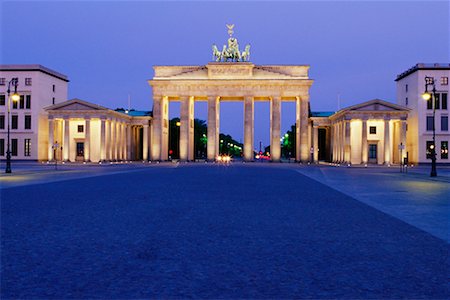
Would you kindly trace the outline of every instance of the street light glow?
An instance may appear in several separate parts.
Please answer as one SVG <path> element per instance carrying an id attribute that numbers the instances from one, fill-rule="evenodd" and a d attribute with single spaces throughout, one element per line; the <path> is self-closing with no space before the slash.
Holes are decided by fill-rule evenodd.
<path id="1" fill-rule="evenodd" d="M 15 102 L 20 100 L 20 95 L 16 92 L 12 94 L 11 97 L 12 100 L 15 101 Z"/>
<path id="2" fill-rule="evenodd" d="M 427 92 L 426 92 L 422 94 L 422 98 L 425 100 L 429 100 L 431 98 L 431 94 Z"/>

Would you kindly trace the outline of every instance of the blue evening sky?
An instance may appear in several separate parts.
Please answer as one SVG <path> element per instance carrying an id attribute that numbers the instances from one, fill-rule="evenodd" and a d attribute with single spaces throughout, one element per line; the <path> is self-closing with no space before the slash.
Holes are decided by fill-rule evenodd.
<path id="1" fill-rule="evenodd" d="M 116 1 L 1 1 L 0 64 L 41 64 L 69 76 L 69 98 L 79 98 L 111 108 L 126 107 L 129 94 L 133 109 L 152 110 L 151 88 L 145 81 L 153 77 L 152 65 L 203 65 L 211 61 L 211 44 L 223 45 L 227 41 L 226 23 L 235 23 L 235 34 L 242 47 L 251 42 L 251 61 L 256 64 L 310 64 L 310 77 L 315 80 L 311 90 L 311 106 L 313 111 L 333 111 L 337 109 L 339 94 L 341 107 L 377 98 L 395 102 L 395 76 L 419 62 L 449 62 L 449 1 L 268 1 L 262 2 L 208 1 L 132 1 L 128 2 Z M 230 133 L 240 141 L 243 135 L 243 103 L 228 103 L 221 104 L 221 132 Z M 269 103 L 256 103 L 255 108 L 255 144 L 267 145 L 269 140 Z M 285 132 L 294 122 L 294 105 L 287 103 L 282 106 L 282 128 Z M 206 119 L 206 103 L 200 103 L 195 106 L 197 118 Z M 171 117 L 179 115 L 179 104 L 171 104 Z"/>

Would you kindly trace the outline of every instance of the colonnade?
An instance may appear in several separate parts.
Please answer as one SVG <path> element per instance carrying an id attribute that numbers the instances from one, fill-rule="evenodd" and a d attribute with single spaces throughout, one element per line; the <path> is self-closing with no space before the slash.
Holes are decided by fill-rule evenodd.
<path id="1" fill-rule="evenodd" d="M 151 160 L 168 160 L 168 147 L 169 121 L 168 117 L 169 101 L 180 101 L 180 160 L 185 161 L 189 161 L 194 160 L 194 101 L 207 101 L 208 105 L 207 136 L 207 159 L 211 161 L 215 160 L 219 154 L 219 146 L 220 101 L 223 97 L 214 95 L 206 97 L 184 96 L 172 97 L 155 95 L 153 99 L 154 101 L 153 112 L 153 124 Z M 281 96 L 265 97 L 263 101 L 270 101 L 270 152 L 272 161 L 279 161 L 281 157 L 281 147 L 280 142 L 281 132 L 281 103 L 284 101 L 296 101 L 296 106 L 297 150 L 296 155 L 296 161 L 309 161 L 308 155 L 309 151 L 308 142 L 308 109 L 309 97 L 291 97 L 285 100 Z M 248 95 L 236 97 L 236 100 L 243 101 L 244 107 L 244 148 L 243 150 L 244 160 L 251 161 L 254 159 L 254 102 L 260 100 Z"/>
<path id="2" fill-rule="evenodd" d="M 380 164 L 384 164 L 388 165 L 392 163 L 395 155 L 395 149 L 394 145 L 398 144 L 404 147 L 406 146 L 406 120 L 385 118 L 382 119 L 383 129 L 383 138 L 373 140 L 381 150 L 380 159 L 376 161 Z M 358 146 L 355 141 L 352 141 L 352 119 L 343 119 L 337 121 L 332 124 L 331 129 L 333 138 L 331 146 L 332 150 L 332 158 L 335 163 L 352 163 L 352 147 Z M 356 159 L 357 163 L 366 164 L 369 162 L 369 151 L 368 124 L 369 118 L 361 118 L 361 132 L 360 143 L 361 141 L 360 161 Z M 402 153 L 397 157 L 397 161 L 402 160 L 406 153 Z M 391 127 L 391 120 L 393 126 L 396 127 L 394 131 Z M 390 136 L 392 131 L 395 136 Z"/>
<path id="3" fill-rule="evenodd" d="M 90 162 L 93 156 L 93 152 L 97 151 L 96 155 L 98 161 L 117 161 L 130 160 L 141 157 L 144 160 L 148 160 L 149 128 L 149 124 L 139 125 L 135 125 L 119 118 L 107 117 L 99 117 L 91 118 L 91 116 L 76 117 L 72 118 L 68 116 L 60 118 L 55 118 L 49 115 L 48 124 L 49 128 L 48 151 L 48 160 L 55 160 L 53 146 L 57 140 L 62 150 L 62 161 L 72 161 L 77 159 L 76 154 L 72 152 L 77 149 L 73 143 L 80 142 L 84 142 L 83 156 L 83 161 Z M 79 125 L 83 125 L 83 133 L 75 132 L 71 128 L 72 121 Z M 142 142 L 139 131 L 143 129 Z M 93 120 L 99 125 L 92 127 Z M 142 149 L 135 148 L 138 145 L 142 145 Z M 94 128 L 96 132 L 91 132 Z"/>

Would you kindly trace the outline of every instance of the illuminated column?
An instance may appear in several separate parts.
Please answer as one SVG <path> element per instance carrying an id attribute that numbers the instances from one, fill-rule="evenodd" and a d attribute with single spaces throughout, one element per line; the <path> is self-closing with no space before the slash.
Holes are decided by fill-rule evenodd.
<path id="1" fill-rule="evenodd" d="M 132 160 L 132 137 L 131 124 L 127 124 L 126 129 L 127 133 L 126 137 L 127 143 L 127 160 Z"/>
<path id="2" fill-rule="evenodd" d="M 318 139 L 318 127 L 317 125 L 313 125 L 313 147 L 314 151 L 313 158 L 315 163 L 318 163 L 319 159 Z"/>
<path id="3" fill-rule="evenodd" d="M 90 117 L 85 117 L 85 131 L 84 150 L 84 161 L 89 162 L 90 160 L 90 143 L 91 145 L 90 138 Z"/>
<path id="4" fill-rule="evenodd" d="M 362 126 L 361 149 L 361 156 L 362 164 L 367 164 L 368 160 L 368 149 L 367 130 L 367 121 L 368 120 L 364 119 L 362 121 Z"/>
<path id="5" fill-rule="evenodd" d="M 304 96 L 301 100 L 301 106 L 300 110 L 301 114 L 300 119 L 300 155 L 301 161 L 306 162 L 309 160 L 309 154 L 310 150 L 308 146 L 308 114 L 309 114 L 308 110 L 309 96 Z"/>
<path id="6" fill-rule="evenodd" d="M 403 146 L 402 153 L 400 160 L 401 165 L 403 162 L 403 160 L 406 156 L 407 151 L 406 144 L 406 130 L 407 124 L 406 120 L 400 120 L 400 141 Z"/>
<path id="7" fill-rule="evenodd" d="M 253 161 L 254 143 L 254 102 L 253 97 L 247 96 L 244 100 L 244 159 L 247 161 Z"/>
<path id="8" fill-rule="evenodd" d="M 116 131 L 116 158 L 117 160 L 121 160 L 122 146 L 122 136 L 121 127 L 121 123 L 120 121 L 116 121 L 116 127 L 115 125 Z"/>
<path id="9" fill-rule="evenodd" d="M 113 160 L 117 160 L 117 130 L 116 121 L 117 120 L 113 119 L 111 121 L 110 127 L 111 125 L 111 159 Z"/>
<path id="10" fill-rule="evenodd" d="M 162 102 L 162 98 L 161 96 L 157 96 L 155 95 L 153 99 L 154 103 L 153 104 L 153 128 L 152 151 L 152 160 L 160 160 L 161 158 L 161 150 L 162 122 L 162 112 L 161 108 Z"/>
<path id="11" fill-rule="evenodd" d="M 122 123 L 122 159 L 124 160 L 128 160 L 127 153 L 127 141 L 126 136 L 127 138 L 126 131 L 127 125 L 126 123 Z"/>
<path id="12" fill-rule="evenodd" d="M 281 97 L 277 96 L 272 98 L 270 110 L 271 112 L 271 138 L 270 151 L 272 161 L 279 161 L 281 154 L 280 138 L 281 116 Z"/>
<path id="13" fill-rule="evenodd" d="M 106 158 L 106 119 L 103 118 L 99 121 L 101 122 L 100 129 L 100 160 L 105 162 Z"/>
<path id="14" fill-rule="evenodd" d="M 331 135 L 330 142 L 331 159 L 331 161 L 334 161 L 335 155 L 334 149 L 335 145 L 334 138 L 334 124 L 332 123 L 330 127 L 330 137 Z"/>
<path id="15" fill-rule="evenodd" d="M 345 160 L 345 128 L 344 123 L 341 119 L 340 124 L 340 162 L 344 162 Z"/>
<path id="16" fill-rule="evenodd" d="M 390 124 L 389 120 L 385 120 L 384 123 L 384 163 L 388 165 L 391 163 L 391 152 L 390 133 Z"/>
<path id="17" fill-rule="evenodd" d="M 49 131 L 48 150 L 48 160 L 51 161 L 56 158 L 53 157 L 54 150 L 53 152 L 54 138 L 54 120 L 52 116 L 49 116 L 48 120 L 49 124 Z"/>
<path id="18" fill-rule="evenodd" d="M 70 121 L 68 117 L 64 117 L 64 134 L 63 153 L 63 160 L 65 161 L 69 161 L 70 149 Z"/>
<path id="19" fill-rule="evenodd" d="M 300 142 L 301 138 L 300 134 L 301 110 L 301 102 L 300 97 L 296 97 L 296 142 L 296 154 L 295 152 L 296 161 L 301 161 L 301 153 L 300 148 L 301 150 L 301 144 Z"/>
<path id="20" fill-rule="evenodd" d="M 148 124 L 144 124 L 146 125 L 143 125 L 143 139 L 142 148 L 143 154 L 142 156 L 144 161 L 147 161 L 148 159 Z"/>
<path id="21" fill-rule="evenodd" d="M 351 125 L 349 120 L 345 120 L 344 123 L 344 160 L 346 163 L 350 163 L 351 161 L 351 139 L 350 141 L 351 133 Z"/>
<path id="22" fill-rule="evenodd" d="M 207 136 L 207 159 L 210 161 L 214 161 L 217 155 L 219 155 L 217 148 L 219 141 L 217 134 L 219 125 L 218 115 L 219 105 L 219 97 L 215 96 L 208 96 L 208 113 Z"/>
<path id="23" fill-rule="evenodd" d="M 106 137 L 105 152 L 106 154 L 105 159 L 107 160 L 111 160 L 111 132 L 110 119 L 108 119 L 105 126 L 106 126 Z"/>
<path id="24" fill-rule="evenodd" d="M 194 149 L 193 132 L 194 127 L 193 110 L 194 102 L 193 97 L 182 96 L 184 97 L 180 97 L 181 104 L 180 111 L 180 147 L 180 160 L 184 161 L 193 160 L 194 158 Z"/>

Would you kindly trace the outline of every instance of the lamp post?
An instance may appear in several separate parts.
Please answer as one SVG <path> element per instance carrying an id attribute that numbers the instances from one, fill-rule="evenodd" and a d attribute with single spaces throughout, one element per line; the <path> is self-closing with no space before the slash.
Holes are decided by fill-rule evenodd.
<path id="1" fill-rule="evenodd" d="M 11 104 L 11 100 L 15 101 L 14 102 L 19 100 L 21 96 L 17 93 L 18 79 L 19 78 L 12 78 L 8 83 L 8 87 L 7 91 L 8 97 L 8 112 L 7 119 L 8 117 L 7 134 L 7 139 L 6 166 L 5 173 L 10 173 L 12 172 L 11 167 L 11 161 L 10 140 L 10 116 Z M 14 87 L 14 92 L 11 96 L 11 85 L 15 86 Z"/>
<path id="2" fill-rule="evenodd" d="M 432 144 L 430 148 L 431 148 L 431 170 L 430 177 L 435 177 L 437 176 L 436 165 L 436 152 L 435 131 L 435 126 L 436 96 L 436 91 L 434 79 L 435 78 L 426 76 L 425 79 L 425 91 L 422 95 L 423 99 L 429 101 L 427 100 L 431 100 L 431 104 L 433 108 L 433 127 L 432 125 L 433 133 Z M 428 86 L 432 86 L 431 94 L 428 90 Z"/>

